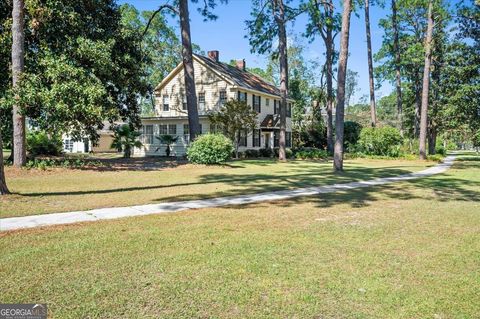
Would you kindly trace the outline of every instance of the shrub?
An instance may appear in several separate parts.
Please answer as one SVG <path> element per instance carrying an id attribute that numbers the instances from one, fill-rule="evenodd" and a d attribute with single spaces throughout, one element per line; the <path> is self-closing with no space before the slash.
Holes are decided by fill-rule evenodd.
<path id="1" fill-rule="evenodd" d="M 375 155 L 397 157 L 401 154 L 402 138 L 398 129 L 388 126 L 383 127 L 375 128 L 363 128 L 360 134 L 360 137 L 358 141 L 359 146 L 365 154 L 370 155 Z"/>
<path id="2" fill-rule="evenodd" d="M 260 158 L 261 157 L 265 157 L 269 158 L 274 156 L 274 153 L 272 149 L 270 148 L 261 148 L 259 151 Z"/>
<path id="3" fill-rule="evenodd" d="M 295 157 L 299 159 L 323 159 L 328 157 L 328 154 L 326 150 L 314 148 L 302 148 L 304 149 L 300 149 L 295 152 Z"/>
<path id="4" fill-rule="evenodd" d="M 437 144 L 435 148 L 435 154 L 437 154 L 445 156 L 447 152 L 445 148 L 444 149 L 443 145 L 439 145 Z"/>
<path id="5" fill-rule="evenodd" d="M 62 154 L 63 150 L 63 143 L 60 137 L 55 135 L 50 137 L 43 131 L 34 131 L 28 133 L 26 140 L 27 144 L 27 150 L 31 156 L 46 155 L 54 156 L 58 156 Z"/>
<path id="6" fill-rule="evenodd" d="M 27 161 L 26 166 L 27 169 L 35 169 L 33 168 L 44 170 L 55 167 L 72 168 L 97 167 L 104 166 L 101 162 L 97 161 L 87 160 L 80 158 L 70 158 L 72 159 L 66 158 L 36 158 Z"/>
<path id="7" fill-rule="evenodd" d="M 404 140 L 401 147 L 401 153 L 408 154 L 418 155 L 419 151 L 419 140 L 417 139 L 404 139 Z"/>
<path id="8" fill-rule="evenodd" d="M 129 124 L 124 124 L 114 128 L 114 134 L 112 143 L 110 148 L 117 149 L 120 153 L 122 150 L 124 154 L 124 158 L 130 158 L 133 150 L 136 146 L 138 148 L 144 145 L 137 139 L 141 136 L 141 132 L 135 131 Z"/>
<path id="9" fill-rule="evenodd" d="M 202 164 L 218 164 L 229 160 L 234 149 L 233 145 L 230 139 L 221 134 L 207 134 L 199 136 L 194 142 L 193 141 L 187 151 L 187 159 L 193 163 Z"/>
<path id="10" fill-rule="evenodd" d="M 327 131 L 325 125 L 322 120 L 310 126 L 303 127 L 299 133 L 299 140 L 301 141 L 301 145 L 308 147 L 322 148 L 326 147 L 327 143 Z"/>
<path id="11" fill-rule="evenodd" d="M 292 158 L 294 154 L 293 155 L 293 151 L 289 148 L 286 148 L 285 150 L 286 154 L 286 158 Z M 273 150 L 273 156 L 277 158 L 279 157 L 279 147 L 275 147 Z"/>
<path id="12" fill-rule="evenodd" d="M 441 162 L 444 158 L 444 155 L 440 154 L 436 154 L 434 155 L 428 155 L 427 158 L 429 160 L 437 162 Z"/>
<path id="13" fill-rule="evenodd" d="M 363 127 L 360 123 L 352 121 L 345 121 L 344 126 L 344 143 L 348 151 L 351 151 L 350 148 L 357 144 L 358 140 L 359 140 L 361 131 Z"/>
<path id="14" fill-rule="evenodd" d="M 256 158 L 260 157 L 260 151 L 255 149 L 249 149 L 245 151 L 245 157 L 248 158 Z"/>

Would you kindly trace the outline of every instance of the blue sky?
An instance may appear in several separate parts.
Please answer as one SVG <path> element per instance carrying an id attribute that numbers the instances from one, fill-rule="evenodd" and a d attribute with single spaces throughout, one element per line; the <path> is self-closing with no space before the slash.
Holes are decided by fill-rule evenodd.
<path id="1" fill-rule="evenodd" d="M 245 58 L 249 67 L 263 67 L 266 63 L 266 57 L 250 53 L 250 46 L 245 36 L 247 32 L 244 21 L 250 18 L 251 0 L 229 0 L 228 5 L 220 5 L 214 10 L 218 17 L 216 21 L 203 22 L 203 18 L 196 10 L 196 5 L 190 2 L 191 28 L 192 40 L 205 51 L 212 50 L 220 50 L 220 60 L 226 61 Z M 350 55 L 347 67 L 359 73 L 359 89 L 352 102 L 358 102 L 362 95 L 368 94 L 368 77 L 365 27 L 363 17 L 363 10 L 359 10 L 358 15 L 352 14 L 350 44 Z M 383 31 L 378 25 L 379 20 L 387 15 L 388 10 L 373 6 L 370 13 L 373 53 L 377 52 L 381 45 Z M 306 47 L 305 57 L 310 60 L 315 59 L 323 61 L 324 46 L 320 40 L 311 43 L 299 36 L 298 37 Z M 120 0 L 119 3 L 129 3 L 133 5 L 139 10 L 154 10 L 166 0 Z M 307 18 L 304 14 L 298 18 L 294 25 L 290 25 L 288 30 L 291 36 L 295 34 L 301 35 L 305 28 Z M 389 94 L 393 87 L 388 83 L 383 83 L 381 88 L 376 92 L 377 98 Z M 178 28 L 178 23 L 175 19 L 171 23 Z M 338 7 L 338 1 L 334 1 Z"/>

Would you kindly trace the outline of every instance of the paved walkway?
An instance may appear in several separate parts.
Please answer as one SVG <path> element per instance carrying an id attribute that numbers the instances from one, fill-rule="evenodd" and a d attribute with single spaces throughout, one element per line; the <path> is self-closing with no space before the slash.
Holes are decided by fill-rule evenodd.
<path id="1" fill-rule="evenodd" d="M 455 156 L 447 156 L 443 162 L 430 168 L 418 172 L 401 175 L 394 177 L 379 178 L 367 181 L 354 182 L 321 186 L 269 192 L 247 195 L 224 197 L 210 199 L 174 202 L 125 207 L 95 209 L 93 210 L 17 217 L 0 219 L 0 231 L 5 231 L 25 228 L 29 228 L 52 225 L 68 224 L 79 222 L 93 221 L 126 217 L 175 212 L 191 209 L 205 208 L 232 205 L 250 204 L 258 202 L 271 201 L 286 199 L 297 197 L 331 193 L 336 191 L 367 187 L 386 184 L 425 177 L 445 172 L 453 163 Z"/>

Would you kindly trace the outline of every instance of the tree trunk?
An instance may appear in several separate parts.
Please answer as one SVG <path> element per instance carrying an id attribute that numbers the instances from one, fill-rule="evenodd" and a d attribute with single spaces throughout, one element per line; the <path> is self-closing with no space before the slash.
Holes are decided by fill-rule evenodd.
<path id="1" fill-rule="evenodd" d="M 279 148 L 279 161 L 286 161 L 286 111 L 287 107 L 288 85 L 288 71 L 287 48 L 287 40 L 285 24 L 285 10 L 283 0 L 276 0 L 276 6 L 278 9 L 278 16 L 276 20 L 279 30 L 279 53 L 280 75 L 280 91 L 281 95 L 280 114 L 280 125 Z"/>
<path id="2" fill-rule="evenodd" d="M 125 146 L 124 153 L 124 158 L 130 158 L 131 156 L 131 148 L 127 146 Z"/>
<path id="3" fill-rule="evenodd" d="M 433 30 L 433 7 L 432 0 L 430 0 L 428 6 L 428 18 L 427 31 L 425 45 L 425 62 L 423 78 L 422 97 L 421 111 L 420 126 L 420 134 L 419 149 L 420 159 L 424 160 L 427 158 L 426 151 L 426 143 L 427 127 L 428 119 L 427 121 L 428 111 L 429 85 L 430 70 L 431 58 L 431 50 Z"/>
<path id="4" fill-rule="evenodd" d="M 238 159 L 239 157 L 239 148 L 240 136 L 240 132 L 238 132 L 235 139 L 235 158 Z"/>
<path id="5" fill-rule="evenodd" d="M 179 0 L 180 21 L 182 44 L 182 55 L 184 72 L 184 76 L 186 96 L 188 117 L 190 137 L 190 141 L 194 141 L 196 137 L 200 134 L 200 127 L 197 103 L 196 89 L 195 85 L 194 72 L 192 48 L 188 4 L 188 0 Z"/>
<path id="6" fill-rule="evenodd" d="M 8 160 L 8 161 L 13 163 L 14 146 L 13 140 L 12 138 L 11 151 L 11 152 L 7 160 Z"/>
<path id="7" fill-rule="evenodd" d="M 12 23 L 12 80 L 13 88 L 16 89 L 19 83 L 21 75 L 24 70 L 24 0 L 13 0 Z M 25 118 L 21 111 L 20 105 L 16 102 L 13 106 L 13 157 L 13 164 L 18 167 L 24 166 L 26 163 L 26 152 L 25 129 Z M 18 101 L 18 95 L 14 98 Z"/>
<path id="8" fill-rule="evenodd" d="M 344 131 L 344 119 L 345 97 L 345 87 L 348 55 L 349 33 L 351 9 L 351 0 L 343 0 L 344 9 L 343 7 L 342 21 L 341 34 L 340 51 L 338 67 L 337 82 L 337 96 L 336 100 L 337 104 L 336 108 L 335 135 L 334 158 L 334 171 L 343 171 Z"/>
<path id="9" fill-rule="evenodd" d="M 429 155 L 433 155 L 436 154 L 436 146 L 437 134 L 437 130 L 436 126 L 432 123 L 430 123 L 430 127 L 428 137 L 428 151 Z"/>
<path id="10" fill-rule="evenodd" d="M 365 0 L 365 22 L 366 30 L 367 46 L 368 64 L 369 76 L 370 102 L 371 124 L 372 128 L 376 126 L 376 115 L 375 94 L 374 79 L 372 54 L 371 41 L 370 23 L 369 14 L 369 0 Z"/>
<path id="11" fill-rule="evenodd" d="M 401 77 L 400 64 L 401 62 L 399 46 L 399 33 L 397 21 L 397 13 L 396 0 L 392 0 L 392 24 L 394 40 L 393 43 L 393 47 L 395 59 L 395 68 L 396 84 L 396 88 L 397 116 L 397 120 L 399 124 L 400 128 L 400 132 L 403 137 L 404 132 L 403 121 L 402 93 L 401 84 Z"/>
<path id="12" fill-rule="evenodd" d="M 420 81 L 418 77 L 416 77 L 415 84 L 414 83 L 415 89 L 415 104 L 414 125 L 414 138 L 418 138 L 419 137 L 420 125 L 420 119 L 421 99 L 421 86 Z"/>
<path id="13" fill-rule="evenodd" d="M 0 131 L 0 195 L 10 194 L 8 193 L 10 193 L 7 187 L 5 179 L 4 167 L 3 148 L 3 143 L 2 139 L 1 130 Z"/>
<path id="14" fill-rule="evenodd" d="M 332 23 L 328 23 L 326 30 L 326 66 L 327 72 L 326 76 L 327 86 L 327 150 L 329 154 L 333 154 L 334 145 L 333 138 L 333 108 L 334 104 L 333 85 L 333 61 L 334 53 L 333 30 Z M 333 4 L 332 0 L 330 0 L 328 4 L 325 5 L 325 10 L 328 17 L 332 19 L 333 13 Z"/>

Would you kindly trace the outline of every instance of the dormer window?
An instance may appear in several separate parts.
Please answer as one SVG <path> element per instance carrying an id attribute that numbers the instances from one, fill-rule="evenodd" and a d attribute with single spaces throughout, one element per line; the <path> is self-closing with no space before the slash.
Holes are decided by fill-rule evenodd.
<path id="1" fill-rule="evenodd" d="M 164 113 L 165 111 L 169 111 L 169 96 L 167 95 L 163 95 L 163 109 Z"/>

